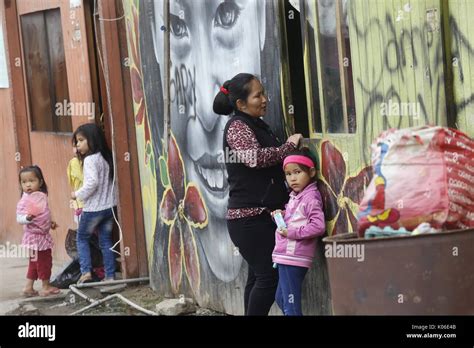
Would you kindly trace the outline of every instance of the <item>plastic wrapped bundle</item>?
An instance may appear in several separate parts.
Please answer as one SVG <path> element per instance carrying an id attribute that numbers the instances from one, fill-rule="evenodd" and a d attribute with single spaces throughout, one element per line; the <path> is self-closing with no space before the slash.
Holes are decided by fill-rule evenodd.
<path id="1" fill-rule="evenodd" d="M 445 230 L 474 228 L 474 141 L 458 130 L 440 127 L 424 127 L 384 131 L 372 146 L 372 162 L 374 170 L 374 176 L 366 191 L 359 207 L 358 224 L 358 236 L 364 236 L 366 229 L 371 226 L 399 228 L 404 227 L 411 231 L 423 222 L 429 223 L 433 228 Z"/>

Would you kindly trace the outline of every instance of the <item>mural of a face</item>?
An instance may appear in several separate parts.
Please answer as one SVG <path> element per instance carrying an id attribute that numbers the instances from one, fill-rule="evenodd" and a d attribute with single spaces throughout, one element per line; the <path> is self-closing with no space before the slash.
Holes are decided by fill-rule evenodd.
<path id="1" fill-rule="evenodd" d="M 170 84 L 171 114 L 171 128 L 182 153 L 188 182 L 192 182 L 200 189 L 209 213 L 209 223 L 207 228 L 199 233 L 199 238 L 210 267 L 215 275 L 223 281 L 231 281 L 238 275 L 242 260 L 240 256 L 228 257 L 234 254 L 233 246 L 228 235 L 225 217 L 228 197 L 228 186 L 224 163 L 219 163 L 217 158 L 221 158 L 223 129 L 229 117 L 213 114 L 212 105 L 215 96 L 223 83 L 238 73 L 243 72 L 261 75 L 260 55 L 265 42 L 265 0 L 170 0 L 170 13 L 171 79 Z M 156 58 L 161 68 L 161 76 L 163 76 L 163 2 L 157 0 L 154 4 L 155 20 L 152 28 Z"/>

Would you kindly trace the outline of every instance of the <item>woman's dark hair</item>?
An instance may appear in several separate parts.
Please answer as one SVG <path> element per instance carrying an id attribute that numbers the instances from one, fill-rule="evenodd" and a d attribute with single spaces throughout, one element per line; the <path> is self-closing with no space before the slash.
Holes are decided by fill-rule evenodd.
<path id="1" fill-rule="evenodd" d="M 307 157 L 307 158 L 311 159 L 315 166 L 316 171 L 317 169 L 317 162 L 315 158 L 307 148 L 304 148 L 299 150 L 295 150 L 289 153 L 286 157 L 294 155 Z M 309 175 L 310 175 L 310 168 L 304 165 L 297 163 L 295 163 L 300 169 Z M 317 180 L 317 176 L 316 175 L 312 178 L 313 182 Z"/>
<path id="2" fill-rule="evenodd" d="M 230 93 L 226 94 L 221 91 L 217 94 L 214 100 L 213 105 L 213 109 L 216 114 L 225 115 L 230 115 L 233 111 L 237 110 L 237 100 L 242 99 L 240 100 L 246 101 L 250 94 L 250 83 L 254 80 L 258 80 L 257 76 L 247 73 L 239 73 L 230 80 L 224 82 L 223 87 Z"/>
<path id="3" fill-rule="evenodd" d="M 85 158 L 90 155 L 100 152 L 103 157 L 108 164 L 109 168 L 109 176 L 111 180 L 114 174 L 114 170 L 113 159 L 112 153 L 106 141 L 105 135 L 100 127 L 93 123 L 88 123 L 82 125 L 77 128 L 72 137 L 72 142 L 74 146 L 77 146 L 77 136 L 81 135 L 86 138 L 89 149 L 88 153 L 84 155 L 77 153 L 78 157 L 82 165 Z"/>
<path id="4" fill-rule="evenodd" d="M 43 174 L 40 168 L 36 165 L 31 165 L 33 166 L 28 166 L 21 169 L 19 173 L 19 182 L 21 187 L 21 174 L 29 172 L 34 173 L 35 175 L 42 183 L 40 187 L 40 191 L 48 195 L 48 190 L 46 182 L 45 182 Z"/>

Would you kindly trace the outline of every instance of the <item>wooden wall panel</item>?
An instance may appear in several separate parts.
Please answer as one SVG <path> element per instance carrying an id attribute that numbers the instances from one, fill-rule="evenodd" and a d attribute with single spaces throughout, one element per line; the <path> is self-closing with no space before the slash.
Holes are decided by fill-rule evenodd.
<path id="1" fill-rule="evenodd" d="M 59 225 L 59 229 L 52 232 L 56 245 L 54 252 L 55 261 L 60 262 L 69 259 L 64 248 L 64 241 L 68 228 L 75 227 L 73 220 L 73 213 L 69 206 L 70 189 L 67 181 L 66 170 L 68 162 L 73 156 L 71 141 L 71 133 L 30 132 L 31 154 L 31 163 L 39 165 L 43 171 L 50 190 L 49 198 L 50 206 L 53 216 Z M 69 92 L 69 101 L 79 103 L 92 102 L 92 93 L 89 68 L 89 62 L 85 29 L 84 10 L 82 6 L 74 9 L 69 8 L 69 1 L 52 0 L 44 1 L 17 0 L 18 20 L 21 15 L 37 11 L 55 8 L 60 8 L 65 53 Z M 72 115 L 71 118 L 73 130 L 81 124 L 92 121 L 84 116 Z"/>
<path id="2" fill-rule="evenodd" d="M 18 155 L 22 153 L 27 160 L 28 156 L 27 145 L 24 147 L 25 151 L 20 151 L 15 134 L 16 129 L 20 134 L 20 130 L 17 129 L 18 125 L 15 121 L 14 114 L 13 88 L 11 78 L 15 71 L 9 71 L 10 79 L 10 87 L 0 89 L 0 190 L 1 194 L 0 199 L 0 243 L 8 242 L 17 244 L 21 242 L 22 234 L 22 227 L 16 223 L 16 203 L 19 199 L 20 195 L 17 175 L 20 162 L 16 160 L 22 159 Z M 12 30 L 9 26 L 5 17 L 6 11 L 4 2 L 0 2 L 0 23 L 3 27 L 3 33 L 5 45 L 5 51 L 8 68 L 10 65 L 10 52 L 8 44 L 8 35 Z M 17 101 L 23 100 L 18 93 L 16 96 Z"/>
<path id="3" fill-rule="evenodd" d="M 89 62 L 86 37 L 84 13 L 83 7 L 73 8 L 69 7 L 69 1 L 53 0 L 17 0 L 18 15 L 54 8 L 60 8 L 66 61 L 69 90 L 69 97 L 71 102 L 92 102 L 92 95 L 91 82 L 89 68 Z M 79 125 L 90 121 L 87 117 L 75 116 L 72 120 L 73 129 L 77 128 Z"/>

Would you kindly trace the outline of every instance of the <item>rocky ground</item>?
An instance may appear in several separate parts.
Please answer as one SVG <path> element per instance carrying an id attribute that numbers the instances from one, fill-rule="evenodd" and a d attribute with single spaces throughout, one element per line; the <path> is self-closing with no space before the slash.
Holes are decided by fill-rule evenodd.
<path id="1" fill-rule="evenodd" d="M 148 285 L 128 285 L 123 289 L 116 292 L 145 309 L 164 315 L 183 315 L 204 316 L 225 315 L 208 309 L 196 307 L 190 300 L 185 301 L 179 299 L 169 300 L 164 299 L 156 294 Z M 89 305 L 90 303 L 68 290 L 63 290 L 61 295 L 53 296 L 46 298 L 38 297 L 21 300 L 10 311 L 4 314 L 11 315 L 69 315 Z M 147 315 L 116 298 L 115 298 L 77 315 Z M 101 293 L 100 288 L 89 288 L 80 290 L 90 298 L 99 300 L 111 294 L 109 293 Z"/>

